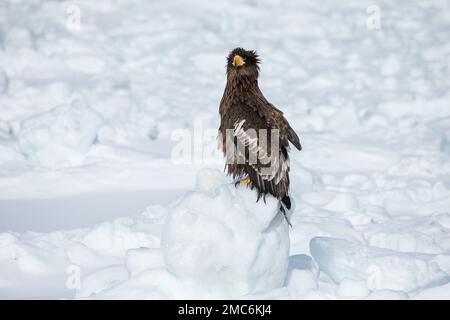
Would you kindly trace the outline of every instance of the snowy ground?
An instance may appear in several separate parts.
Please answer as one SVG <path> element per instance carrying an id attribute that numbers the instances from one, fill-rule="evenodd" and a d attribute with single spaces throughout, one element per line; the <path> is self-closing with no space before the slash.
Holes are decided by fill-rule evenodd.
<path id="1" fill-rule="evenodd" d="M 162 1 L 127 0 L 77 1 L 9 0 L 0 3 L 0 298 L 261 298 L 300 299 L 371 298 L 403 299 L 450 298 L 450 4 L 447 0 L 399 1 L 255 1 Z M 270 101 L 281 108 L 302 139 L 303 152 L 292 152 L 292 195 L 296 204 L 290 231 L 280 219 L 273 202 L 254 204 L 252 191 L 233 188 L 220 172 L 224 160 L 214 152 L 219 103 L 225 83 L 225 55 L 236 46 L 258 50 L 263 62 L 259 84 Z M 180 138 L 191 134 L 192 157 L 179 158 Z M 380 29 L 374 28 L 379 11 Z"/>

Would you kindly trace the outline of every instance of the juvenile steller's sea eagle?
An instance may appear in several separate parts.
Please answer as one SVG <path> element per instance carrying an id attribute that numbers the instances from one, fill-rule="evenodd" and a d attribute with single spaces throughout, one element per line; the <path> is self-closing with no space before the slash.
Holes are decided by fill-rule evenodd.
<path id="1" fill-rule="evenodd" d="M 301 149 L 299 138 L 279 109 L 267 101 L 258 86 L 259 66 L 260 61 L 255 51 L 248 51 L 241 48 L 233 49 L 227 59 L 227 81 L 219 110 L 221 121 L 219 131 L 219 141 L 226 158 L 226 169 L 228 174 L 239 179 L 237 183 L 257 189 L 258 194 L 257 201 L 270 193 L 280 201 L 280 209 L 288 221 L 286 213 L 291 207 L 291 201 L 289 197 L 289 141 L 300 151 Z"/>

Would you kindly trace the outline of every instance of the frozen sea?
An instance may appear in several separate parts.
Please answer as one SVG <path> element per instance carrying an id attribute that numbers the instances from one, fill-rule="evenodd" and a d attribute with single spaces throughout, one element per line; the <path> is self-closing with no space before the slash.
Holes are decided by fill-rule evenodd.
<path id="1" fill-rule="evenodd" d="M 450 1 L 444 0 L 384 1 L 347 1 L 243 0 L 239 1 L 123 0 L 76 1 L 4 0 L 0 2 L 0 298 L 93 298 L 173 299 L 178 298 L 349 299 L 450 299 Z M 226 81 L 225 66 L 227 53 L 237 46 L 257 50 L 262 60 L 259 84 L 266 97 L 283 112 L 300 137 L 304 150 L 291 152 L 291 195 L 295 202 L 290 229 L 278 213 L 274 199 L 255 203 L 256 194 L 244 188 L 236 188 L 222 172 L 224 160 L 215 147 L 219 121 L 218 108 Z"/>

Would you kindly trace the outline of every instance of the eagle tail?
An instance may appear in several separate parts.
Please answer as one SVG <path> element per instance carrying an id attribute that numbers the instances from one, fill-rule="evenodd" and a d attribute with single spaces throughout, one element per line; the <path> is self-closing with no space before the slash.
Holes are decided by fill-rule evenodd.
<path id="1" fill-rule="evenodd" d="M 280 210 L 283 214 L 289 226 L 292 228 L 292 225 L 289 218 L 287 214 L 288 212 L 291 208 L 291 200 L 289 196 L 287 195 L 285 195 L 280 201 Z"/>
<path id="2" fill-rule="evenodd" d="M 291 200 L 289 196 L 287 195 L 285 195 L 281 200 L 281 201 L 285 206 L 289 211 L 291 208 Z"/>

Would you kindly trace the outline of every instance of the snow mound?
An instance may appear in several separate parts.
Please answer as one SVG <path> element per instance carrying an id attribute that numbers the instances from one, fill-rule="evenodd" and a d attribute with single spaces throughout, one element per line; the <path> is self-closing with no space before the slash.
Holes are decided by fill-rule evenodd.
<path id="1" fill-rule="evenodd" d="M 324 237 L 315 237 L 310 242 L 310 250 L 320 269 L 336 282 L 340 284 L 338 293 L 345 297 L 356 294 L 361 297 L 367 294 L 360 281 L 364 281 L 369 290 L 385 289 L 410 292 L 432 286 L 440 285 L 449 281 L 448 275 L 440 268 L 439 264 L 432 260 L 434 256 L 426 254 L 395 252 L 391 250 L 371 247 L 340 239 Z"/>
<path id="2" fill-rule="evenodd" d="M 94 142 L 96 138 L 97 132 L 103 122 L 102 118 L 94 111 L 79 100 L 76 100 L 70 104 L 56 107 L 48 112 L 43 113 L 25 120 L 21 123 L 21 127 L 18 137 L 20 147 L 23 153 L 31 162 L 46 167 L 62 167 L 82 164 L 86 153 Z"/>
<path id="3" fill-rule="evenodd" d="M 121 241 L 118 248 L 108 253 L 117 257 L 125 256 L 125 265 L 131 277 L 123 282 L 123 271 L 109 268 L 99 270 L 99 276 L 89 274 L 89 286 L 79 293 L 78 297 L 110 298 L 169 298 L 174 299 L 191 298 L 234 298 L 283 287 L 288 269 L 290 243 L 288 225 L 279 210 L 278 200 L 272 197 L 266 197 L 266 204 L 262 200 L 256 203 L 256 192 L 249 189 L 219 182 L 223 174 L 211 169 L 202 169 L 197 175 L 197 190 L 189 192 L 176 203 L 168 208 L 168 212 L 163 223 L 160 245 L 145 241 L 145 233 L 140 234 L 134 229 L 137 223 L 129 223 L 127 228 L 117 223 L 100 226 L 83 237 L 84 244 L 100 252 L 106 252 L 108 247 L 102 247 L 102 243 L 117 243 L 118 230 L 122 230 L 119 239 L 129 239 L 134 232 L 134 241 Z M 101 279 L 96 288 L 94 279 Z M 115 231 L 110 230 L 114 224 Z"/>
<path id="4" fill-rule="evenodd" d="M 279 205 L 275 198 L 267 197 L 267 205 L 262 201 L 257 203 L 255 191 L 229 184 L 220 186 L 207 192 L 192 192 L 187 194 L 174 209 L 169 216 L 163 232 L 162 241 L 165 262 L 169 271 L 181 279 L 192 280 L 215 295 L 226 297 L 237 296 L 263 290 L 269 290 L 282 286 L 286 276 L 289 254 L 289 233 L 287 224 L 278 209 Z"/>

